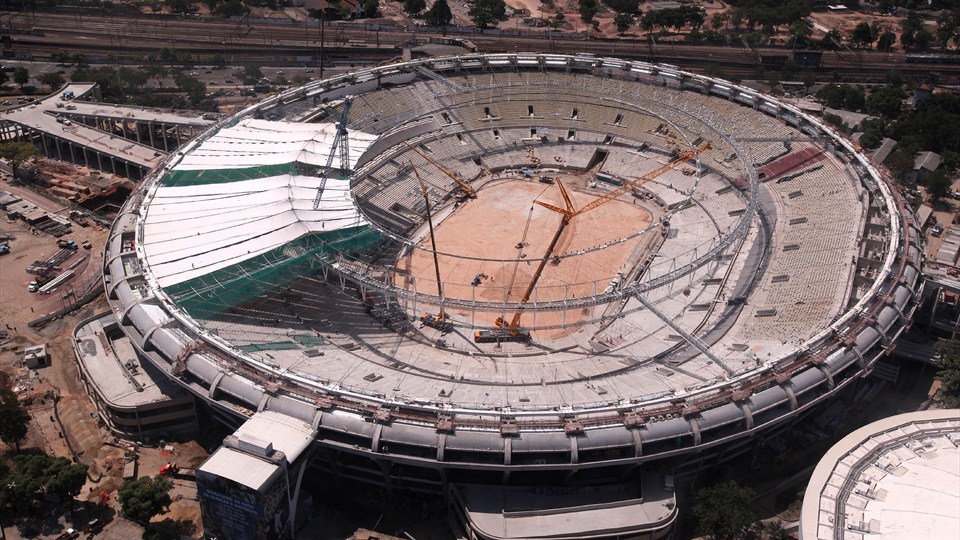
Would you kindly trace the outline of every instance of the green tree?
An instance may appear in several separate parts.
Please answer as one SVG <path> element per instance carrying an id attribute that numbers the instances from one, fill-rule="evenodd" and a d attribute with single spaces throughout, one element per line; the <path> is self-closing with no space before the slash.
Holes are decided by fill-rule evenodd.
<path id="1" fill-rule="evenodd" d="M 945 405 L 952 408 L 960 407 L 960 339 L 940 342 L 936 348 L 939 358 L 936 363 L 938 367 L 936 378 L 940 381 L 941 385 L 938 395 Z"/>
<path id="2" fill-rule="evenodd" d="M 717 12 L 712 15 L 711 20 L 711 25 L 714 31 L 719 31 L 726 27 L 730 20 L 729 14 L 725 12 Z"/>
<path id="3" fill-rule="evenodd" d="M 250 8 L 242 3 L 241 0 L 230 0 L 225 2 L 218 7 L 218 12 L 226 17 L 240 17 L 250 12 Z"/>
<path id="4" fill-rule="evenodd" d="M 379 4 L 379 0 L 363 0 L 362 4 L 364 12 L 366 17 L 370 18 L 374 18 L 380 16 Z"/>
<path id="5" fill-rule="evenodd" d="M 901 22 L 902 29 L 901 38 L 901 44 L 906 49 L 916 49 L 922 51 L 927 50 L 934 39 L 933 35 L 916 12 L 911 12 L 909 16 Z"/>
<path id="6" fill-rule="evenodd" d="M 64 457 L 54 458 L 36 450 L 30 450 L 16 455 L 13 460 L 13 469 L 7 469 L 5 465 L 0 468 L 0 511 L 12 509 L 14 514 L 22 516 L 30 513 L 43 503 L 44 496 L 55 496 L 72 508 L 86 480 L 87 465 L 74 464 Z"/>
<path id="7" fill-rule="evenodd" d="M 255 84 L 263 78 L 263 74 L 259 66 L 252 64 L 247 64 L 244 68 L 241 76 L 243 80 L 244 84 L 250 85 Z"/>
<path id="8" fill-rule="evenodd" d="M 960 40 L 957 39 L 960 34 L 960 11 L 952 13 L 948 12 L 944 12 L 937 18 L 937 37 L 944 49 L 948 48 L 948 45 L 951 39 L 957 41 L 960 47 Z"/>
<path id="9" fill-rule="evenodd" d="M 11 164 L 14 178 L 18 177 L 18 170 L 21 164 L 40 154 L 36 147 L 31 142 L 12 142 L 0 144 L 0 158 L 6 159 Z M 25 429 L 27 417 L 24 421 L 24 427 L 20 428 L 17 420 L 18 416 L 7 396 L 0 398 L 0 403 L 3 403 L 0 418 L 13 420 L 13 424 L 9 426 L 6 421 L 0 423 L 0 438 L 8 442 L 15 441 L 15 445 L 19 451 L 18 443 L 27 435 L 25 431 L 18 439 L 14 439 L 15 435 L 19 433 L 20 429 Z M 13 393 L 6 388 L 5 392 Z M 26 411 L 23 411 L 22 415 L 26 415 Z M 11 432 L 5 432 L 8 428 Z"/>
<path id="10" fill-rule="evenodd" d="M 27 435 L 30 416 L 20 403 L 15 393 L 7 387 L 1 387 L 0 392 L 0 440 L 8 444 L 13 444 L 19 453 L 19 444 Z M 36 148 L 30 143 L 7 143 L 0 145 L 0 156 L 10 161 L 14 169 L 14 174 L 16 178 L 16 168 L 24 160 L 17 158 L 23 153 L 28 153 L 26 146 L 32 149 L 32 156 L 37 154 Z"/>
<path id="11" fill-rule="evenodd" d="M 210 63 L 214 69 L 224 69 L 226 66 L 226 61 L 224 57 L 220 54 L 216 54 L 210 58 Z"/>
<path id="12" fill-rule="evenodd" d="M 404 0 L 403 5 L 404 11 L 411 15 L 416 15 L 422 12 L 426 7 L 426 0 Z"/>
<path id="13" fill-rule="evenodd" d="M 781 522 L 777 521 L 770 521 L 764 528 L 769 540 L 791 540 L 791 535 L 783 526 Z"/>
<path id="14" fill-rule="evenodd" d="M 175 75 L 175 82 L 178 88 L 183 92 L 187 94 L 188 98 L 193 106 L 197 106 L 206 98 L 206 85 L 198 78 L 181 74 Z"/>
<path id="15" fill-rule="evenodd" d="M 890 31 L 886 31 L 880 35 L 877 41 L 876 48 L 881 51 L 888 52 L 893 49 L 892 48 L 896 41 L 896 34 Z"/>
<path id="16" fill-rule="evenodd" d="M 149 78 L 153 78 L 156 82 L 159 88 L 162 84 L 163 78 L 167 77 L 169 73 L 166 67 L 160 64 L 150 64 L 145 67 L 146 74 Z"/>
<path id="17" fill-rule="evenodd" d="M 65 83 L 63 76 L 55 72 L 42 73 L 37 79 L 40 83 L 49 87 L 51 92 L 55 91 Z"/>
<path id="18" fill-rule="evenodd" d="M 168 478 L 160 477 L 142 477 L 136 480 L 125 482 L 118 491 L 118 498 L 124 516 L 138 523 L 145 524 L 154 516 L 170 505 L 171 499 L 168 493 L 172 487 L 172 483 Z"/>
<path id="19" fill-rule="evenodd" d="M 814 29 L 812 21 L 807 18 L 802 18 L 790 24 L 789 29 L 792 44 L 807 45 Z"/>
<path id="20" fill-rule="evenodd" d="M 428 24 L 435 26 L 447 26 L 452 22 L 453 16 L 447 0 L 436 0 L 434 3 L 424 16 Z"/>
<path id="21" fill-rule="evenodd" d="M 626 13 L 635 15 L 640 13 L 639 4 L 640 4 L 639 0 L 603 0 L 605 4 L 613 10 L 619 13 Z"/>
<path id="22" fill-rule="evenodd" d="M 73 464 L 68 459 L 60 457 L 52 460 L 44 472 L 45 485 L 44 489 L 45 493 L 59 497 L 62 502 L 67 502 L 72 509 L 75 502 L 75 497 L 79 495 L 86 481 L 87 465 L 83 464 Z"/>
<path id="23" fill-rule="evenodd" d="M 926 190 L 932 201 L 935 202 L 949 195 L 951 191 L 951 180 L 943 171 L 933 171 L 926 177 L 925 182 Z"/>
<path id="24" fill-rule="evenodd" d="M 131 89 L 138 90 L 144 87 L 147 83 L 150 76 L 146 70 L 136 69 L 125 67 L 120 67 L 117 71 L 118 82 L 121 88 L 129 90 Z"/>
<path id="25" fill-rule="evenodd" d="M 905 150 L 899 144 L 892 153 L 887 158 L 884 163 L 897 180 L 903 180 L 908 172 L 912 170 L 914 162 L 913 154 Z"/>
<path id="26" fill-rule="evenodd" d="M 802 81 L 806 93 L 809 94 L 812 87 L 816 84 L 817 80 L 815 74 L 809 71 L 806 71 L 803 76 Z"/>
<path id="27" fill-rule="evenodd" d="M 190 0 L 166 0 L 166 4 L 173 13 L 187 13 L 192 7 Z"/>
<path id="28" fill-rule="evenodd" d="M 628 13 L 618 13 L 615 17 L 614 22 L 617 29 L 618 34 L 623 35 L 629 28 L 633 22 L 633 17 Z"/>
<path id="29" fill-rule="evenodd" d="M 592 22 L 594 17 L 600 11 L 600 6 L 597 0 L 578 0 L 578 12 L 580 15 L 583 22 L 588 24 Z"/>
<path id="30" fill-rule="evenodd" d="M 870 24 L 865 21 L 863 21 L 856 26 L 852 35 L 851 40 L 855 46 L 870 46 L 877 38 L 877 36 Z"/>
<path id="31" fill-rule="evenodd" d="M 756 519 L 749 507 L 754 494 L 753 490 L 740 486 L 732 481 L 725 481 L 701 489 L 696 493 L 693 511 L 699 525 L 701 532 L 712 535 L 717 538 L 726 539 L 735 538 Z"/>
<path id="32" fill-rule="evenodd" d="M 855 86 L 847 85 L 831 84 L 823 87 L 817 92 L 816 97 L 824 103 L 828 108 L 843 109 L 857 111 L 863 108 L 865 103 L 865 98 L 862 88 Z"/>
<path id="33" fill-rule="evenodd" d="M 506 7 L 503 0 L 474 0 L 473 4 L 468 13 L 475 25 L 481 28 L 485 28 L 498 25 L 499 21 L 505 18 Z"/>
<path id="34" fill-rule="evenodd" d="M 29 82 L 30 77 L 29 73 L 27 69 L 22 67 L 16 67 L 13 72 L 13 79 L 15 83 L 19 85 L 21 89 Z"/>
<path id="35" fill-rule="evenodd" d="M 891 118 L 895 118 L 900 115 L 902 108 L 902 103 L 906 96 L 904 92 L 899 88 L 891 86 L 884 86 L 882 87 L 875 87 L 873 92 L 866 99 L 866 111 L 871 114 Z"/>

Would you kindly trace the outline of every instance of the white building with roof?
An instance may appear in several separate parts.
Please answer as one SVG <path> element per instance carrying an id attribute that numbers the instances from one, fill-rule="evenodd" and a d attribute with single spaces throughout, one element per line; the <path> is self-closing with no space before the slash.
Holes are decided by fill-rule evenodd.
<path id="1" fill-rule="evenodd" d="M 831 448 L 821 460 L 814 471 L 804 496 L 800 526 L 801 540 L 960 539 L 960 409 L 922 411 L 897 415 L 874 422 L 851 433 Z"/>
<path id="2" fill-rule="evenodd" d="M 285 538 L 292 535 L 299 504 L 300 485 L 309 460 L 310 448 L 317 431 L 306 423 L 276 412 L 264 411 L 254 415 L 232 435 L 196 470 L 197 486 L 206 537 L 234 539 L 257 538 Z"/>

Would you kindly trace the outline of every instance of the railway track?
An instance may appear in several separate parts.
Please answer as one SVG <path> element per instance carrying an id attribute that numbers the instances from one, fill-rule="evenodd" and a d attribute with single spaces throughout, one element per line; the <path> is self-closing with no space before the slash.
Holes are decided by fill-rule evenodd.
<path id="1" fill-rule="evenodd" d="M 0 13 L 0 25 L 16 32 L 11 35 L 11 50 L 29 52 L 34 56 L 45 56 L 61 50 L 76 51 L 95 56 L 111 54 L 133 60 L 168 48 L 200 58 L 221 54 L 230 63 L 255 62 L 280 65 L 297 63 L 297 58 L 316 57 L 321 43 L 317 24 L 288 24 L 256 22 L 208 21 L 150 16 L 138 17 L 44 13 L 42 17 L 30 18 L 21 13 Z M 603 40 L 561 39 L 538 36 L 479 34 L 463 35 L 485 52 L 537 51 L 569 54 L 587 53 L 670 63 L 699 71 L 716 64 L 728 74 L 753 75 L 763 56 L 786 56 L 790 51 L 783 49 L 747 49 L 722 46 L 698 46 L 679 44 L 652 44 L 644 40 Z M 433 34 L 404 28 L 373 30 L 358 25 L 332 24 L 325 29 L 324 56 L 345 61 L 376 63 L 396 57 L 404 44 L 422 41 Z M 960 80 L 960 66 L 945 64 L 908 64 L 903 53 L 884 53 L 876 51 L 824 51 L 820 73 L 838 72 L 845 79 L 883 79 L 894 67 L 906 76 L 924 76 L 931 71 L 938 71 L 942 78 Z"/>

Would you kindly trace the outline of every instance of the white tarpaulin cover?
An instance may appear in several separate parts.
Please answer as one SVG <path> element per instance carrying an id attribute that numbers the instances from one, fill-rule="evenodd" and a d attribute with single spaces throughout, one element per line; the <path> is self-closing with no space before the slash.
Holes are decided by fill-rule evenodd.
<path id="1" fill-rule="evenodd" d="M 248 119 L 233 127 L 223 129 L 184 156 L 157 188 L 144 221 L 144 249 L 148 264 L 162 287 L 177 284 L 244 261 L 267 251 L 279 248 L 305 235 L 366 226 L 350 195 L 348 180 L 339 178 L 339 156 L 335 156 L 331 177 L 327 179 L 319 208 L 313 211 L 313 202 L 321 180 L 318 176 L 301 174 L 303 164 L 320 166 L 307 168 L 322 170 L 334 140 L 335 124 L 298 124 Z M 376 136 L 352 131 L 349 135 L 351 164 L 370 146 Z"/>

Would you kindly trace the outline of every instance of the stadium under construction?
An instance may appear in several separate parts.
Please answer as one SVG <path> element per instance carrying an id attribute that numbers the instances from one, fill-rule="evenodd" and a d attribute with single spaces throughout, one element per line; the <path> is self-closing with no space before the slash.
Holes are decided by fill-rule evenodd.
<path id="1" fill-rule="evenodd" d="M 677 515 L 673 476 L 750 448 L 757 434 L 774 432 L 866 376 L 909 322 L 921 291 L 921 238 L 911 212 L 859 148 L 797 108 L 739 85 L 645 62 L 593 57 L 522 53 L 474 55 L 407 62 L 358 71 L 286 91 L 218 123 L 156 168 L 128 200 L 112 229 L 105 259 L 105 286 L 119 326 L 145 358 L 235 431 L 196 473 L 206 533 L 217 538 L 286 537 L 302 519 L 300 485 L 311 464 L 338 479 L 443 494 L 452 521 L 465 538 L 659 538 L 668 534 Z"/>

